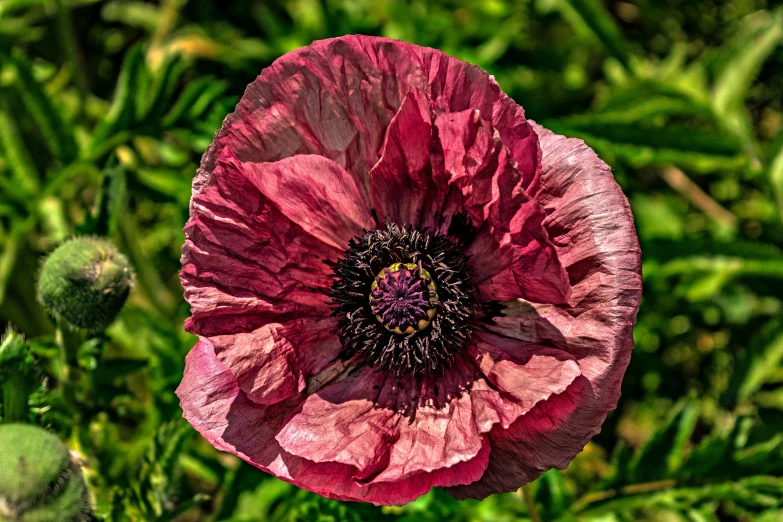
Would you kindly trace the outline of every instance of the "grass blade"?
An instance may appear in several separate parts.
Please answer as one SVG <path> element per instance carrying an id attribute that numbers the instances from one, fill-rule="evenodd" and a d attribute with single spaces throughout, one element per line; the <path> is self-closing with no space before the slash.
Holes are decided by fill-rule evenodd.
<path id="1" fill-rule="evenodd" d="M 36 123 L 43 137 L 53 154 L 65 163 L 69 163 L 76 159 L 78 152 L 78 148 L 74 135 L 73 129 L 64 119 L 51 98 L 33 76 L 32 65 L 20 51 L 14 51 L 11 56 L 11 61 L 17 73 L 17 80 L 16 87 L 27 109 Z"/>

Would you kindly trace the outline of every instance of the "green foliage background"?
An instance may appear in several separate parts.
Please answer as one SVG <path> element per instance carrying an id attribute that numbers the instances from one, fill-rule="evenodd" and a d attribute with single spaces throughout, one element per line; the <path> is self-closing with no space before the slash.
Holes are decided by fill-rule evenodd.
<path id="1" fill-rule="evenodd" d="M 24 333 L 37 364 L 26 420 L 57 432 L 84 459 L 98 518 L 110 521 L 431 521 L 783 521 L 783 66 L 783 11 L 765 0 L 279 0 L 191 1 L 0 0 L 0 321 Z M 349 33 L 384 35 L 434 47 L 483 67 L 539 122 L 561 134 L 583 138 L 609 163 L 632 204 L 644 256 L 644 297 L 635 334 L 636 346 L 618 407 L 599 434 L 565 471 L 552 470 L 522 492 L 458 503 L 439 490 L 399 509 L 329 501 L 270 477 L 209 446 L 184 422 L 174 393 L 193 339 L 181 329 L 188 312 L 176 274 L 191 180 L 202 152 L 251 79 L 279 55 L 317 39 Z M 107 235 L 131 261 L 137 276 L 128 305 L 107 332 L 65 339 L 35 300 L 35 283 L 43 256 L 67 238 L 76 234 Z M 66 343 L 80 347 L 73 357 L 61 357 L 60 348 Z"/>

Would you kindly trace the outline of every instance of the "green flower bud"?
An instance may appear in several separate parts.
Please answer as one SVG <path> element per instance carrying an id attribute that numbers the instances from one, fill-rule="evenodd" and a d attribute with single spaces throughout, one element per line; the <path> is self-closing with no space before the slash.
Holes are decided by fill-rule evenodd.
<path id="1" fill-rule="evenodd" d="M 66 242 L 51 253 L 44 263 L 38 285 L 38 296 L 45 308 L 54 316 L 63 318 L 75 326 L 90 330 L 102 330 L 114 320 L 126 301 L 130 290 L 132 279 L 132 272 L 127 260 L 109 241 L 97 238 L 81 237 Z"/>
<path id="2" fill-rule="evenodd" d="M 90 518 L 89 494 L 81 471 L 70 455 L 68 450 L 58 437 L 40 428 L 21 424 L 0 425 L 0 522 L 84 522 Z"/>
<path id="3" fill-rule="evenodd" d="M 18 333 L 9 329 L 0 343 L 0 390 L 3 401 L 3 418 L 4 422 L 26 420 L 27 416 L 29 395 L 35 390 L 39 383 L 37 379 L 35 362 L 24 340 Z"/>

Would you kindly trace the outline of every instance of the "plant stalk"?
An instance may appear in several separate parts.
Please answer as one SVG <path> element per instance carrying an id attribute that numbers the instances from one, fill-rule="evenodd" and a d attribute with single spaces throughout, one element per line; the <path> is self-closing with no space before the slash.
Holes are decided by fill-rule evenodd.
<path id="1" fill-rule="evenodd" d="M 530 483 L 521 488 L 522 495 L 525 503 L 527 507 L 530 517 L 533 522 L 542 522 L 541 518 L 530 490 Z"/>
<path id="2" fill-rule="evenodd" d="M 62 318 L 57 318 L 56 342 L 60 350 L 61 359 L 60 384 L 61 390 L 64 398 L 69 407 L 75 412 L 79 412 L 79 403 L 76 392 L 80 378 L 80 372 L 78 358 L 78 351 L 82 343 L 82 333 L 71 326 Z"/>
<path id="3" fill-rule="evenodd" d="M 3 407 L 3 423 L 26 422 L 28 419 L 28 401 L 29 397 L 24 377 L 18 376 L 12 376 L 2 383 Z"/>

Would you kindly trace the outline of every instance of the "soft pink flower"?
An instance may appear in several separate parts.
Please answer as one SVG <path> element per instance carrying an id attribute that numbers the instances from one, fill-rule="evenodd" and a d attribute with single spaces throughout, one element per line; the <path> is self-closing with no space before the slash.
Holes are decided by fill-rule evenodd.
<path id="1" fill-rule="evenodd" d="M 206 152 L 194 183 L 181 276 L 192 314 L 185 328 L 201 338 L 187 358 L 186 372 L 178 391 L 186 419 L 213 444 L 282 479 L 331 498 L 403 505 L 439 485 L 459 499 L 515 490 L 553 467 L 564 468 L 596 432 L 619 397 L 621 380 L 632 350 L 632 329 L 641 296 L 640 253 L 629 205 L 606 165 L 582 141 L 558 136 L 526 119 L 523 112 L 483 70 L 434 50 L 383 38 L 351 36 L 314 43 L 280 58 L 253 82 Z"/>

